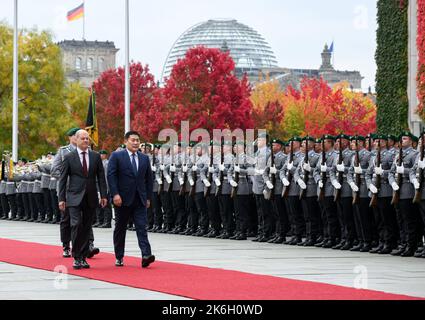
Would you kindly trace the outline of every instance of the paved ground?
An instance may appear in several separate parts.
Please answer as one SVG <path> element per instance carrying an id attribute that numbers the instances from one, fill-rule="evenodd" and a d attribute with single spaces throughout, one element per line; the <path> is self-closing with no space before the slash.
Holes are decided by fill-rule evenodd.
<path id="1" fill-rule="evenodd" d="M 369 289 L 421 297 L 425 297 L 425 259 L 392 257 L 315 248 L 304 248 L 281 245 L 261 244 L 248 241 L 239 242 L 228 240 L 211 239 L 161 234 L 149 234 L 152 248 L 158 260 L 202 266 L 227 269 L 294 279 L 313 281 L 353 287 L 360 283 Z M 71 276 L 67 290 L 56 290 L 54 284 L 58 274 L 0 263 L 0 299 L 78 299 L 82 294 L 89 299 L 182 299 L 177 297 L 149 291 L 125 287 Z M 21 222 L 0 221 L 0 238 L 4 238 L 58 245 L 59 233 L 59 226 Z M 103 252 L 112 252 L 112 229 L 95 229 L 95 243 Z M 129 232 L 127 236 L 127 255 L 140 256 L 135 232 Z M 363 277 L 359 280 L 360 272 Z"/>

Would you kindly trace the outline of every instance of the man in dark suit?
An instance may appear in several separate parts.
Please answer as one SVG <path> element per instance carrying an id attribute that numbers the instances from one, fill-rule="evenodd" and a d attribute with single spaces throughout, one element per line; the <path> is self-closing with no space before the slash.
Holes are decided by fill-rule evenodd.
<path id="1" fill-rule="evenodd" d="M 151 248 L 147 235 L 146 225 L 147 223 L 147 210 L 151 204 L 153 184 L 152 172 L 149 157 L 139 152 L 140 142 L 140 136 L 138 132 L 131 131 L 125 134 L 125 141 L 126 149 L 119 151 L 113 153 L 109 161 L 107 178 L 110 192 L 116 209 L 115 226 L 113 239 L 116 258 L 116 266 L 123 267 L 123 263 L 126 231 L 129 218 L 132 217 L 135 225 L 139 245 L 142 255 L 142 267 L 145 268 L 155 261 L 155 256 L 152 255 Z"/>
<path id="2" fill-rule="evenodd" d="M 98 189 L 101 196 L 101 207 L 107 206 L 107 190 L 104 170 L 101 158 L 99 154 L 93 151 L 89 150 L 89 134 L 83 130 L 79 130 L 76 135 L 78 148 L 65 156 L 60 178 L 59 183 L 59 207 L 62 212 L 67 208 L 69 209 L 71 228 L 72 254 L 74 258 L 73 269 L 90 268 L 86 260 L 89 253 L 89 245 L 90 231 L 96 208 L 99 204 Z M 69 186 L 66 185 L 69 178 Z"/>

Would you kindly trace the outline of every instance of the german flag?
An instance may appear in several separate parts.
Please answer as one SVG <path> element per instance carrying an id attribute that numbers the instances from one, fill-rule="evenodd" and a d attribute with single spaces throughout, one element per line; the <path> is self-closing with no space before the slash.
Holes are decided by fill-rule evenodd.
<path id="1" fill-rule="evenodd" d="M 67 20 L 69 21 L 73 21 L 83 17 L 84 15 L 84 3 L 81 4 L 81 5 L 72 10 L 67 13 Z"/>
<path id="2" fill-rule="evenodd" d="M 93 89 L 92 89 L 89 103 L 88 112 L 86 123 L 86 131 L 89 133 L 91 142 L 96 148 L 99 144 L 99 140 L 97 123 L 96 108 L 96 102 L 95 93 Z"/>

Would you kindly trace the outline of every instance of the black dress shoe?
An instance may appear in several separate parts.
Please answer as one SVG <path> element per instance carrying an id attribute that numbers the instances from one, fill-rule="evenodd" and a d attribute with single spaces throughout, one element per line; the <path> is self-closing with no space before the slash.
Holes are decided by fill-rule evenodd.
<path id="1" fill-rule="evenodd" d="M 370 243 L 364 243 L 363 247 L 360 250 L 360 252 L 370 252 L 372 249 L 372 247 Z"/>
<path id="2" fill-rule="evenodd" d="M 63 257 L 66 258 L 70 258 L 71 256 L 71 250 L 68 248 L 64 248 L 63 251 Z"/>
<path id="3" fill-rule="evenodd" d="M 101 224 L 97 222 L 91 226 L 94 228 L 96 228 L 100 226 Z"/>
<path id="4" fill-rule="evenodd" d="M 393 251 L 393 247 L 391 246 L 387 246 L 387 245 L 383 247 L 382 250 L 381 250 L 377 253 L 381 255 L 389 254 Z"/>
<path id="5" fill-rule="evenodd" d="M 346 251 L 350 250 L 353 246 L 353 242 L 349 241 L 346 241 L 344 245 L 339 249 L 342 251 Z"/>
<path id="6" fill-rule="evenodd" d="M 81 261 L 81 265 L 83 269 L 89 269 L 90 267 L 90 266 L 85 259 L 82 259 Z"/>
<path id="7" fill-rule="evenodd" d="M 414 256 L 414 257 L 419 258 L 421 257 L 425 250 L 422 248 L 418 248 L 415 253 Z"/>
<path id="8" fill-rule="evenodd" d="M 322 241 L 318 241 L 314 246 L 320 248 L 318 247 L 323 247 L 327 241 L 328 240 L 324 240 L 324 238 Z"/>
<path id="9" fill-rule="evenodd" d="M 305 247 L 311 247 L 315 246 L 316 242 L 317 241 L 313 239 L 309 239 L 305 241 L 303 245 Z"/>
<path id="10" fill-rule="evenodd" d="M 123 267 L 124 265 L 123 259 L 116 259 L 115 266 L 118 267 Z"/>
<path id="11" fill-rule="evenodd" d="M 89 249 L 89 254 L 88 252 L 87 258 L 89 258 L 89 259 L 94 257 L 96 255 L 100 253 L 100 252 L 99 248 L 94 247 Z"/>
<path id="12" fill-rule="evenodd" d="M 360 252 L 360 251 L 363 247 L 363 243 L 361 242 L 359 242 L 359 243 L 350 249 L 350 251 L 355 252 Z"/>
<path id="13" fill-rule="evenodd" d="M 82 263 L 80 259 L 74 259 L 73 265 L 73 269 L 78 270 L 82 269 L 83 268 Z"/>
<path id="14" fill-rule="evenodd" d="M 285 242 L 286 240 L 284 237 L 280 236 L 276 238 L 273 242 L 275 244 L 283 244 L 284 240 Z"/>
<path id="15" fill-rule="evenodd" d="M 257 241 L 260 243 L 265 243 L 269 241 L 270 239 L 270 237 L 265 236 L 261 238 Z"/>
<path id="16" fill-rule="evenodd" d="M 421 258 L 425 258 L 425 249 L 421 256 Z"/>
<path id="17" fill-rule="evenodd" d="M 146 268 L 155 261 L 155 256 L 153 255 L 148 256 L 142 257 L 142 268 Z"/>
<path id="18" fill-rule="evenodd" d="M 378 254 L 383 250 L 384 246 L 385 245 L 381 244 L 379 246 L 374 248 L 369 251 L 370 253 L 374 254 Z"/>
<path id="19" fill-rule="evenodd" d="M 390 254 L 393 256 L 401 256 L 402 253 L 406 250 L 406 246 L 402 245 L 400 246 L 396 249 L 393 250 Z"/>
<path id="20" fill-rule="evenodd" d="M 106 229 L 110 229 L 112 227 L 110 223 L 105 223 L 107 224 L 101 224 L 103 225 L 99 226 L 99 228 Z"/>
<path id="21" fill-rule="evenodd" d="M 225 232 L 216 238 L 221 239 L 229 239 L 231 236 L 229 233 Z"/>
<path id="22" fill-rule="evenodd" d="M 237 233 L 228 239 L 232 240 L 235 240 L 239 237 L 239 233 Z"/>
<path id="23" fill-rule="evenodd" d="M 240 233 L 242 234 L 239 234 L 237 238 L 234 240 L 241 241 L 247 240 L 247 238 L 246 234 Z"/>
<path id="24" fill-rule="evenodd" d="M 416 248 L 411 247 L 407 247 L 405 251 L 402 254 L 401 252 L 401 257 L 413 257 L 415 253 L 416 249 Z"/>
<path id="25" fill-rule="evenodd" d="M 257 237 L 257 233 L 252 231 L 248 233 L 248 237 Z"/>

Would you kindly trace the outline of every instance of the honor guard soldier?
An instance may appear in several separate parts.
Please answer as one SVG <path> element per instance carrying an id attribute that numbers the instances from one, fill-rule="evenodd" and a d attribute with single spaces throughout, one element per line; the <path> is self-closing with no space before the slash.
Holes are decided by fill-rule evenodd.
<path id="1" fill-rule="evenodd" d="M 162 211 L 162 207 L 160 199 L 160 193 L 163 186 L 162 173 L 160 169 L 160 162 L 161 164 L 160 154 L 161 144 L 155 144 L 153 148 L 152 158 L 151 163 L 151 168 L 154 176 L 153 183 L 152 208 L 154 219 L 154 227 L 149 231 L 154 233 L 158 233 L 162 229 L 164 219 L 164 215 Z"/>
<path id="2" fill-rule="evenodd" d="M 96 218 L 99 223 L 98 227 L 101 228 L 105 229 L 109 229 L 111 228 L 112 218 L 112 208 L 111 201 L 108 201 L 108 204 L 103 208 L 100 207 L 98 210 L 99 216 Z M 99 153 L 101 157 L 104 169 L 104 172 L 107 172 L 108 162 L 108 155 L 109 155 L 108 151 L 104 150 L 100 150 Z M 108 194 L 107 198 L 110 199 L 109 187 L 107 183 L 107 194 Z M 106 175 L 105 174 L 105 179 L 107 179 Z"/>
<path id="3" fill-rule="evenodd" d="M 415 195 L 415 189 L 419 188 L 417 180 L 410 181 L 410 175 L 418 156 L 418 152 L 412 148 L 413 141 L 419 139 L 409 132 L 403 132 L 400 137 L 401 146 L 399 151 L 395 158 L 393 165 L 389 174 L 389 181 L 394 191 L 393 198 L 393 204 L 398 203 L 399 208 L 402 218 L 402 226 L 405 226 L 406 240 L 406 246 L 400 248 L 392 253 L 394 255 L 400 255 L 403 257 L 413 257 L 418 247 L 421 236 L 418 230 L 420 223 L 419 211 L 417 205 L 412 202 Z"/>
<path id="4" fill-rule="evenodd" d="M 175 220 L 175 228 L 170 232 L 173 234 L 178 234 L 186 229 L 187 222 L 187 215 L 185 209 L 185 199 L 183 195 L 180 195 L 180 190 L 183 183 L 181 174 L 183 165 L 184 156 L 184 152 L 182 151 L 186 149 L 186 144 L 183 142 L 177 142 L 173 147 L 172 159 L 169 168 L 170 175 L 173 175 L 172 184 L 172 191 L 171 196 L 173 209 Z"/>
<path id="5" fill-rule="evenodd" d="M 158 232 L 162 233 L 170 233 L 174 229 L 175 225 L 175 218 L 174 214 L 171 194 L 173 181 L 171 175 L 174 175 L 169 170 L 171 166 L 172 162 L 173 150 L 173 146 L 169 144 L 163 144 L 160 153 L 159 157 L 160 161 L 160 170 L 162 174 L 163 179 L 162 180 L 163 185 L 162 189 L 160 193 L 160 200 L 163 207 L 164 213 L 164 225 L 163 229 Z"/>

